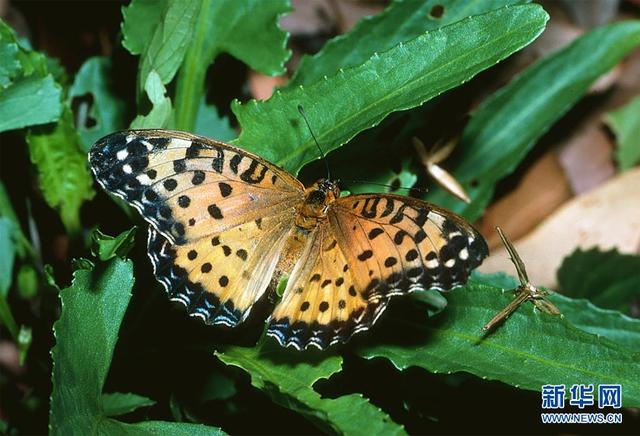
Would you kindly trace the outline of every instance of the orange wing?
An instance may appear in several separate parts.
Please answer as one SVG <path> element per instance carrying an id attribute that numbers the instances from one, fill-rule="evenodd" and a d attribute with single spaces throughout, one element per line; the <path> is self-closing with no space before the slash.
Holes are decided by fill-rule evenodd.
<path id="1" fill-rule="evenodd" d="M 136 130 L 116 133 L 103 138 L 94 145 L 89 155 L 90 163 L 98 181 L 106 189 L 134 206 L 151 225 L 149 236 L 149 252 L 157 278 L 164 286 L 172 299 L 185 305 L 191 314 L 211 324 L 235 325 L 247 316 L 252 305 L 262 295 L 269 283 L 287 235 L 293 224 L 295 206 L 303 200 L 303 186 L 297 179 L 257 156 L 223 143 L 182 132 L 158 130 Z"/>
<path id="2" fill-rule="evenodd" d="M 454 214 L 422 201 L 401 196 L 372 194 L 349 196 L 340 199 L 330 206 L 328 222 L 318 228 L 310 238 L 304 254 L 294 269 L 280 304 L 276 307 L 267 332 L 283 345 L 300 349 L 314 346 L 321 349 L 340 342 L 345 342 L 354 334 L 369 328 L 383 311 L 390 297 L 422 289 L 447 290 L 465 283 L 471 270 L 479 265 L 489 252 L 483 237 L 462 219 Z"/>

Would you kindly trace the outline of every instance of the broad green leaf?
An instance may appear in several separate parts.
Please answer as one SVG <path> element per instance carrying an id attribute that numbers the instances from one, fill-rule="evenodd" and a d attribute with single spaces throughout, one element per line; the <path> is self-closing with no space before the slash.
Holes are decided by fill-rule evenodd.
<path id="1" fill-rule="evenodd" d="M 95 141 L 112 132 L 124 128 L 124 113 L 125 107 L 123 102 L 113 94 L 111 80 L 112 72 L 111 59 L 104 57 L 91 57 L 84 63 L 75 77 L 73 84 L 69 90 L 69 97 L 81 97 L 88 94 L 94 98 L 88 111 L 84 106 L 84 119 L 92 118 L 96 125 L 89 127 L 85 125 L 77 126 L 81 137 L 84 151 L 88 151 Z"/>
<path id="2" fill-rule="evenodd" d="M 106 393 L 102 395 L 102 407 L 106 416 L 117 416 L 129 413 L 141 407 L 153 406 L 156 402 L 146 397 L 131 393 L 124 393 L 116 392 L 114 393 Z"/>
<path id="3" fill-rule="evenodd" d="M 466 189 L 472 200 L 470 205 L 463 204 L 441 189 L 434 189 L 425 199 L 457 212 L 472 220 L 478 218 L 492 197 L 495 183 L 513 171 L 540 137 L 583 96 L 593 82 L 616 65 L 623 57 L 640 44 L 640 21 L 625 21 L 592 30 L 557 52 L 538 61 L 483 103 L 474 114 L 450 160 L 445 161 L 445 166 Z"/>
<path id="4" fill-rule="evenodd" d="M 173 111 L 170 99 L 166 95 L 166 90 L 159 75 L 155 71 L 151 71 L 148 75 L 147 81 L 145 85 L 145 90 L 153 106 L 150 112 L 146 115 L 138 115 L 132 122 L 130 126 L 133 129 L 156 128 L 166 128 L 172 123 Z"/>
<path id="5" fill-rule="evenodd" d="M 245 63 L 255 70 L 271 75 L 281 74 L 285 72 L 284 64 L 290 56 L 290 51 L 286 47 L 288 34 L 280 29 L 278 23 L 279 17 L 290 10 L 289 0 L 271 0 L 267 2 L 258 0 L 203 0 L 200 6 L 192 40 L 178 77 L 175 102 L 176 108 L 176 125 L 178 129 L 192 131 L 195 125 L 201 99 L 204 94 L 206 72 L 209 66 L 220 53 L 228 53 Z"/>
<path id="6" fill-rule="evenodd" d="M 10 86 L 0 92 L 0 132 L 17 129 L 29 126 L 50 123 L 59 119 L 62 111 L 60 86 L 56 83 L 51 75 L 41 78 L 34 75 L 16 81 Z"/>
<path id="7" fill-rule="evenodd" d="M 403 428 L 394 422 L 383 412 L 359 394 L 352 394 L 334 399 L 324 399 L 312 388 L 315 382 L 341 370 L 341 357 L 321 354 L 313 356 L 309 353 L 302 354 L 289 352 L 274 344 L 269 343 L 259 347 L 248 348 L 232 347 L 216 354 L 224 363 L 244 369 L 250 374 L 252 384 L 269 395 L 274 402 L 302 414 L 324 432 L 343 434 L 405 434 Z"/>
<path id="8" fill-rule="evenodd" d="M 199 425 L 170 423 L 151 421 L 135 424 L 122 423 L 106 416 L 102 391 L 110 365 L 120 326 L 130 299 L 134 281 L 132 261 L 115 258 L 98 265 L 92 270 L 76 270 L 71 287 L 59 291 L 62 304 L 60 319 L 53 325 L 56 343 L 51 352 L 53 360 L 52 389 L 49 427 L 52 435 L 82 434 L 149 435 L 161 433 L 174 434 L 222 434 L 219 429 Z"/>
<path id="9" fill-rule="evenodd" d="M 605 120 L 610 127 L 614 131 L 617 140 L 616 159 L 621 169 L 624 170 L 631 168 L 640 162 L 640 97 L 636 97 L 624 106 L 607 114 Z"/>
<path id="10" fill-rule="evenodd" d="M 141 16 L 140 12 L 149 10 L 151 6 L 148 2 L 143 2 L 138 7 L 135 0 L 128 8 L 123 9 L 124 21 L 122 28 L 125 36 L 124 43 L 126 48 L 132 47 L 132 54 L 139 52 L 141 56 L 138 74 L 138 84 L 139 90 L 145 89 L 149 72 L 156 71 L 164 85 L 172 80 L 183 60 L 184 56 L 192 41 L 192 37 L 198 14 L 199 4 L 197 0 L 170 0 L 158 2 L 154 7 L 162 11 L 159 18 L 157 12 L 152 12 L 147 22 L 137 29 L 138 24 L 147 20 L 146 16 Z M 145 34 L 139 31 L 148 32 Z"/>
<path id="11" fill-rule="evenodd" d="M 146 421 L 134 424 L 123 423 L 113 420 L 106 420 L 102 428 L 108 434 L 128 436 L 147 435 L 198 436 L 221 436 L 226 434 L 220 429 L 199 424 L 181 423 L 158 421 Z"/>
<path id="12" fill-rule="evenodd" d="M 572 299 L 560 294 L 553 294 L 550 299 L 568 318 L 572 324 L 580 329 L 590 333 L 604 337 L 625 347 L 626 348 L 635 352 L 640 352 L 640 320 L 625 315 L 617 311 L 605 309 L 595 306 L 590 301 L 583 299 Z"/>
<path id="13" fill-rule="evenodd" d="M 59 122 L 53 125 L 32 128 L 27 135 L 31 160 L 38 168 L 39 178 L 39 185 L 47 204 L 58 211 L 67 230 L 73 234 L 77 234 L 81 228 L 79 213 L 83 202 L 92 198 L 94 194 L 93 187 L 93 182 L 88 170 L 86 155 L 81 151 L 80 138 L 73 125 L 71 110 L 67 108 Z"/>
<path id="14" fill-rule="evenodd" d="M 107 263 L 101 269 L 75 271 L 72 286 L 60 291 L 62 310 L 60 318 L 54 325 L 54 332 L 56 343 L 51 352 L 53 360 L 52 392 L 50 414 L 50 429 L 52 434 L 97 433 L 100 424 L 98 420 L 102 413 L 102 387 L 107 374 L 118 335 L 119 327 L 130 299 L 133 282 L 133 266 L 131 261 L 115 258 Z"/>
<path id="15" fill-rule="evenodd" d="M 634 351 L 640 351 L 640 320 L 629 317 L 619 312 L 594 306 L 591 302 L 585 299 L 573 299 L 558 293 L 551 293 L 548 298 L 559 308 L 562 313 L 569 317 L 572 324 L 580 329 L 590 333 L 602 336 L 627 348 Z M 519 284 L 518 279 L 503 273 L 483 274 L 474 271 L 472 275 L 473 280 L 482 283 L 505 290 L 514 290 Z"/>
<path id="16" fill-rule="evenodd" d="M 13 267 L 16 251 L 14 223 L 9 218 L 0 217 L 0 259 L 3 259 L 0 262 L 0 297 L 6 298 L 7 295 L 12 282 L 13 274 Z"/>
<path id="17" fill-rule="evenodd" d="M 472 280 L 467 286 L 446 294 L 449 301 L 447 308 L 435 318 L 427 320 L 423 310 L 405 310 L 387 314 L 380 324 L 377 335 L 371 335 L 357 353 L 366 358 L 385 357 L 401 370 L 415 365 L 432 372 L 468 372 L 485 379 L 498 380 L 522 389 L 539 390 L 543 384 L 585 384 L 622 383 L 624 405 L 631 408 L 640 405 L 640 379 L 636 376 L 640 370 L 640 353 L 632 351 L 604 337 L 582 331 L 571 324 L 573 317 L 584 321 L 584 303 L 565 300 L 561 306 L 563 316 L 554 316 L 539 312 L 531 303 L 524 304 L 490 335 L 483 335 L 482 326 L 513 299 L 513 293 Z M 603 319 L 600 324 L 605 326 L 609 319 Z"/>
<path id="18" fill-rule="evenodd" d="M 117 256 L 117 257 L 124 258 L 134 245 L 134 239 L 136 231 L 136 226 L 114 237 L 103 234 L 100 230 L 95 229 L 91 236 L 92 242 L 92 253 L 101 260 L 105 261 Z"/>
<path id="19" fill-rule="evenodd" d="M 347 34 L 339 36 L 327 42 L 317 54 L 303 57 L 294 75 L 287 85 L 286 90 L 301 85 L 307 86 L 327 76 L 334 75 L 340 68 L 344 69 L 362 64 L 372 56 L 392 48 L 399 43 L 408 41 L 421 35 L 427 31 L 436 29 L 453 23 L 469 16 L 481 14 L 507 5 L 527 2 L 522 0 L 395 0 L 382 12 L 374 16 L 366 17 L 359 22 Z M 435 6 L 443 6 L 443 13 L 438 19 L 429 14 Z"/>
<path id="20" fill-rule="evenodd" d="M 563 294 L 576 298 L 585 298 L 600 307 L 628 312 L 633 298 L 640 296 L 640 256 L 621 254 L 616 250 L 600 251 L 597 247 L 585 251 L 578 249 L 564 259 L 557 273 L 559 289 Z"/>
<path id="21" fill-rule="evenodd" d="M 229 121 L 226 117 L 220 116 L 215 106 L 207 105 L 204 98 L 202 97 L 198 110 L 193 132 L 197 134 L 216 139 L 224 142 L 229 141 L 237 136 L 235 130 L 230 126 Z"/>
<path id="22" fill-rule="evenodd" d="M 311 135 L 301 121 L 297 109 L 298 104 L 304 105 L 308 117 L 326 151 L 332 150 L 345 143 L 359 132 L 376 125 L 391 112 L 414 107 L 465 81 L 531 42 L 544 28 L 548 16 L 538 4 L 501 8 L 483 15 L 475 16 L 425 34 L 371 58 L 362 65 L 342 71 L 330 79 L 320 81 L 308 86 L 276 93 L 270 100 L 263 102 L 252 101 L 242 105 L 235 102 L 233 108 L 243 129 L 237 143 L 294 173 L 306 163 L 317 158 L 317 151 Z"/>

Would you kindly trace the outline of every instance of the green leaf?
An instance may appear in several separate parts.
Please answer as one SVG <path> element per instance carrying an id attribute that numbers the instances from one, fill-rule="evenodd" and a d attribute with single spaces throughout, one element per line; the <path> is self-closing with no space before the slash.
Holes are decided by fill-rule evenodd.
<path id="1" fill-rule="evenodd" d="M 472 220 L 478 218 L 492 197 L 495 183 L 513 171 L 540 137 L 583 96 L 593 82 L 616 65 L 623 57 L 640 44 L 640 21 L 625 21 L 592 30 L 579 38 L 565 48 L 538 61 L 483 103 L 471 119 L 454 154 L 445 166 L 466 189 L 472 200 L 470 205 L 463 204 L 441 189 L 435 188 L 426 196 L 427 200 L 459 213 Z"/>
<path id="2" fill-rule="evenodd" d="M 159 76 L 163 85 L 171 81 L 181 64 L 185 54 L 191 43 L 194 29 L 198 16 L 199 2 L 195 0 L 173 1 L 156 2 L 155 8 L 162 10 L 159 18 L 157 12 L 152 12 L 148 19 L 139 13 L 149 11 L 151 5 L 145 1 L 138 5 L 138 1 L 134 1 L 128 8 L 123 9 L 124 21 L 122 28 L 124 35 L 124 44 L 126 48 L 133 47 L 132 55 L 140 52 L 141 56 L 138 74 L 138 85 L 140 90 L 145 88 L 148 75 L 154 70 Z M 146 31 L 146 35 L 139 31 Z"/>
<path id="3" fill-rule="evenodd" d="M 109 369 L 120 326 L 130 299 L 134 281 L 132 261 L 114 258 L 107 262 L 98 264 L 93 270 L 76 270 L 71 287 L 59 291 L 62 304 L 60 319 L 53 325 L 56 343 L 51 352 L 53 360 L 52 388 L 50 415 L 50 433 L 54 435 L 63 434 L 106 434 L 149 435 L 161 433 L 180 434 L 222 434 L 219 429 L 199 425 L 170 423 L 151 421 L 135 424 L 121 423 L 106 416 L 104 407 L 103 385 Z M 113 397 L 106 400 L 107 404 L 115 402 Z"/>
<path id="4" fill-rule="evenodd" d="M 80 138 L 73 125 L 71 110 L 67 108 L 59 122 L 54 125 L 33 128 L 28 132 L 27 137 L 31 159 L 38 169 L 39 177 L 39 185 L 47 204 L 58 211 L 67 230 L 71 233 L 77 235 L 81 228 L 79 212 L 83 202 L 93 198 L 94 192 L 92 187 L 93 182 L 88 170 L 86 155 L 81 151 Z"/>
<path id="5" fill-rule="evenodd" d="M 359 394 L 352 394 L 334 399 L 323 399 L 313 388 L 314 383 L 341 370 L 341 358 L 320 353 L 313 357 L 312 353 L 292 353 L 268 342 L 261 347 L 246 348 L 232 347 L 216 354 L 224 363 L 244 369 L 251 375 L 251 383 L 269 395 L 274 402 L 302 414 L 324 432 L 343 434 L 405 434 L 403 428 L 394 422 L 382 411 L 370 403 Z"/>
<path id="6" fill-rule="evenodd" d="M 133 0 L 129 5 L 122 7 L 123 20 L 121 26 L 123 37 L 122 45 L 133 55 L 141 55 L 149 43 L 156 28 L 161 25 L 163 13 L 166 9 L 169 0 Z"/>
<path id="7" fill-rule="evenodd" d="M 564 259 L 557 273 L 559 289 L 563 294 L 576 298 L 587 298 L 596 305 L 605 308 L 619 310 L 623 312 L 629 312 L 632 298 L 640 296 L 640 256 L 619 253 L 614 249 L 607 251 L 600 251 L 597 247 L 585 251 L 578 249 Z"/>
<path id="8" fill-rule="evenodd" d="M 91 236 L 92 242 L 92 253 L 101 260 L 105 261 L 117 256 L 117 257 L 124 258 L 134 245 L 134 241 L 136 230 L 136 226 L 114 237 L 103 234 L 100 230 L 95 229 Z"/>
<path id="9" fill-rule="evenodd" d="M 225 142 L 229 141 L 237 136 L 235 130 L 231 127 L 227 118 L 220 116 L 215 106 L 207 105 L 204 98 L 202 98 L 197 112 L 197 116 L 193 133 L 216 139 Z"/>
<path id="10" fill-rule="evenodd" d="M 33 248 L 23 232 L 18 218 L 12 205 L 4 184 L 0 180 L 0 217 L 4 217 L 10 220 L 13 224 L 14 236 L 16 243 L 16 252 L 19 257 L 23 257 L 28 253 L 33 253 Z"/>
<path id="11" fill-rule="evenodd" d="M 131 262 L 115 258 L 100 268 L 93 271 L 85 270 L 75 271 L 72 286 L 60 291 L 62 310 L 59 320 L 54 324 L 54 332 L 56 343 L 52 350 L 53 366 L 51 407 L 50 412 L 50 429 L 52 434 L 95 433 L 98 429 L 99 423 L 97 419 L 102 413 L 102 387 L 107 374 L 118 335 L 119 327 L 130 299 L 133 282 L 133 266 Z"/>
<path id="12" fill-rule="evenodd" d="M 25 361 L 29 350 L 32 343 L 32 331 L 30 327 L 22 325 L 19 331 L 17 341 L 19 356 L 19 364 L 23 366 Z"/>
<path id="13" fill-rule="evenodd" d="M 7 87 L 11 82 L 13 78 L 17 76 L 21 68 L 21 65 L 18 58 L 19 52 L 19 47 L 17 43 L 13 32 L 4 22 L 0 20 L 0 90 Z"/>
<path id="14" fill-rule="evenodd" d="M 626 170 L 631 168 L 640 162 L 640 97 L 636 97 L 624 106 L 607 114 L 605 120 L 617 137 L 616 159 L 621 170 Z"/>
<path id="15" fill-rule="evenodd" d="M 603 309 L 594 305 L 590 301 L 583 299 L 572 299 L 559 294 L 554 294 L 548 298 L 564 313 L 569 316 L 571 323 L 580 329 L 590 333 L 604 337 L 625 347 L 626 348 L 635 352 L 640 352 L 640 320 L 629 317 L 617 311 Z"/>
<path id="16" fill-rule="evenodd" d="M 12 282 L 13 274 L 13 266 L 16 253 L 16 248 L 14 236 L 14 223 L 10 220 L 8 218 L 0 217 L 0 259 L 3 259 L 0 263 L 0 297 L 6 298 Z"/>
<path id="17" fill-rule="evenodd" d="M 334 75 L 338 70 L 359 65 L 368 60 L 375 53 L 380 53 L 392 48 L 398 44 L 415 38 L 430 30 L 434 30 L 473 15 L 478 15 L 511 4 L 526 3 L 522 0 L 486 0 L 480 1 L 458 0 L 442 0 L 410 1 L 395 0 L 382 12 L 374 16 L 364 18 L 348 33 L 332 39 L 325 44 L 320 52 L 312 56 L 303 56 L 294 75 L 285 88 L 289 89 L 301 85 L 307 86 L 327 76 Z M 431 17 L 430 12 L 436 6 L 444 7 L 440 18 Z"/>
<path id="18" fill-rule="evenodd" d="M 134 424 L 123 423 L 113 420 L 108 420 L 104 422 L 103 430 L 108 434 L 128 436 L 149 435 L 165 435 L 180 436 L 221 436 L 225 434 L 221 429 L 198 424 L 180 423 L 157 421 L 147 421 Z"/>
<path id="19" fill-rule="evenodd" d="M 20 297 L 24 299 L 32 299 L 37 295 L 39 287 L 39 278 L 36 270 L 31 264 L 22 264 L 18 272 L 16 282 Z"/>
<path id="20" fill-rule="evenodd" d="M 552 292 L 547 298 L 560 309 L 561 313 L 570 316 L 570 320 L 573 325 L 584 331 L 605 337 L 633 351 L 640 351 L 640 320 L 631 318 L 619 312 L 600 308 L 585 299 L 572 299 L 561 294 Z M 519 284 L 518 279 L 503 273 L 484 274 L 473 271 L 472 276 L 474 281 L 482 283 L 505 290 L 515 289 Z"/>
<path id="21" fill-rule="evenodd" d="M 204 0 L 200 6 L 191 44 L 179 73 L 176 91 L 176 125 L 178 129 L 192 131 L 195 125 L 201 98 L 204 93 L 206 72 L 209 66 L 219 54 L 226 52 L 247 64 L 255 70 L 271 75 L 281 74 L 285 72 L 284 64 L 290 56 L 290 51 L 286 49 L 288 34 L 280 29 L 278 23 L 279 17 L 290 10 L 289 0 L 271 0 L 267 2 L 258 0 Z"/>
<path id="22" fill-rule="evenodd" d="M 146 115 L 138 115 L 132 122 L 130 126 L 133 129 L 158 128 L 166 128 L 172 123 L 173 111 L 170 99 L 166 95 L 166 90 L 159 75 L 155 71 L 151 71 L 148 75 L 147 81 L 145 85 L 145 90 L 153 106 L 150 112 Z"/>
<path id="23" fill-rule="evenodd" d="M 237 143 L 294 173 L 306 163 L 317 158 L 316 147 L 310 134 L 301 122 L 297 109 L 299 103 L 304 106 L 311 123 L 326 151 L 332 150 L 345 143 L 359 132 L 376 125 L 391 112 L 414 107 L 465 81 L 531 42 L 543 29 L 548 16 L 538 4 L 503 8 L 480 16 L 475 16 L 433 31 L 372 57 L 360 66 L 342 71 L 330 79 L 319 81 L 309 86 L 276 93 L 270 100 L 263 102 L 252 101 L 244 105 L 234 102 L 233 109 L 243 129 Z"/>
<path id="24" fill-rule="evenodd" d="M 43 78 L 32 76 L 19 80 L 0 92 L 0 132 L 17 129 L 29 126 L 49 123 L 58 120 L 62 114 L 61 95 L 61 87 L 54 82 L 53 76 L 49 75 Z"/>
<path id="25" fill-rule="evenodd" d="M 102 395 L 102 407 L 106 416 L 117 416 L 129 413 L 141 407 L 147 407 L 155 405 L 157 402 L 146 397 L 131 393 L 121 393 L 118 392 L 114 393 L 106 393 Z"/>
<path id="26" fill-rule="evenodd" d="M 539 390 L 543 384 L 586 384 L 619 383 L 623 385 L 625 407 L 640 406 L 640 381 L 637 376 L 640 366 L 640 353 L 632 351 L 606 338 L 582 331 L 570 323 L 575 318 L 584 321 L 585 304 L 565 299 L 560 306 L 564 316 L 554 316 L 536 311 L 531 303 L 524 304 L 501 326 L 488 336 L 483 335 L 482 326 L 513 299 L 513 293 L 471 280 L 467 286 L 446 294 L 449 301 L 447 309 L 434 319 L 427 320 L 423 310 L 412 310 L 406 307 L 394 314 L 390 311 L 383 320 L 377 335 L 369 336 L 367 345 L 362 345 L 357 352 L 365 358 L 386 357 L 399 369 L 417 366 L 432 372 L 453 372 L 464 371 L 486 379 L 498 380 L 522 389 Z M 604 316 L 599 325 L 608 325 L 610 314 L 599 313 Z M 552 301 L 558 301 L 554 295 Z"/>
<path id="27" fill-rule="evenodd" d="M 107 134 L 125 127 L 124 118 L 125 104 L 113 94 L 111 79 L 113 72 L 110 58 L 104 57 L 93 57 L 86 60 L 75 77 L 74 82 L 69 91 L 70 98 L 83 96 L 89 94 L 94 98 L 87 114 L 87 108 L 83 107 L 85 119 L 90 118 L 95 121 L 95 125 L 88 127 L 84 125 L 77 126 L 82 140 L 84 151 L 88 151 L 94 142 Z"/>

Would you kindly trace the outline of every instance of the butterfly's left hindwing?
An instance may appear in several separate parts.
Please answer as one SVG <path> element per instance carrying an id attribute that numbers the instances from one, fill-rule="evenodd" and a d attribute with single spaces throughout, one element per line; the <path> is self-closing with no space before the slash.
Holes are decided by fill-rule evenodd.
<path id="1" fill-rule="evenodd" d="M 235 325 L 247 316 L 251 307 L 263 294 L 269 283 L 284 243 L 293 223 L 295 208 L 303 199 L 303 188 L 300 182 L 284 171 L 256 156 L 226 144 L 182 132 L 157 130 L 142 130 L 115 133 L 100 140 L 93 147 L 89 156 L 91 166 L 100 184 L 108 191 L 120 197 L 136 208 L 151 225 L 149 237 L 149 252 L 157 279 L 163 284 L 172 299 L 185 305 L 191 314 L 211 324 Z"/>

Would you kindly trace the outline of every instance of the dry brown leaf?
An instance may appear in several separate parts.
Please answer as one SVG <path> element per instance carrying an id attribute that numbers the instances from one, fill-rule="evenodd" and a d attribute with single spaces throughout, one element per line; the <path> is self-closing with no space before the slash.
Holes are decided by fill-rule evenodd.
<path id="1" fill-rule="evenodd" d="M 550 216 L 531 233 L 514 244 L 526 264 L 532 283 L 552 288 L 556 287 L 556 272 L 564 258 L 578 247 L 585 249 L 596 246 L 604 250 L 616 248 L 623 253 L 638 253 L 640 246 L 640 167 L 614 177 L 601 186 L 570 201 Z M 502 271 L 510 273 L 512 267 L 508 255 L 504 249 L 496 249 L 480 268 L 480 272 L 489 273 Z"/>
<path id="2" fill-rule="evenodd" d="M 479 226 L 491 249 L 501 246 L 501 241 L 495 230 L 495 226 L 500 226 L 514 241 L 525 235 L 573 195 L 568 182 L 554 152 L 548 152 L 535 162 L 524 176 L 517 187 L 508 194 L 490 206 L 480 222 Z"/>

